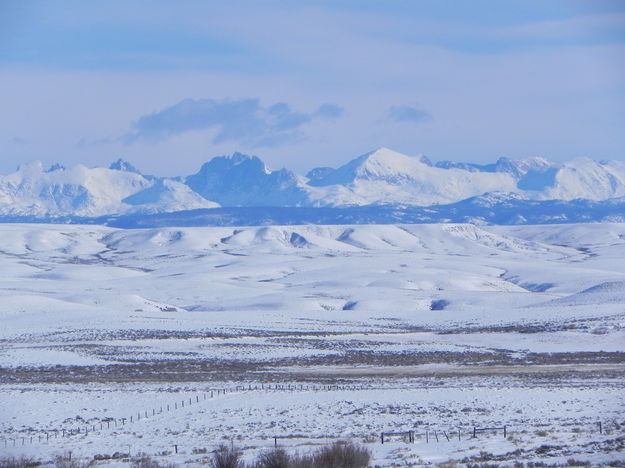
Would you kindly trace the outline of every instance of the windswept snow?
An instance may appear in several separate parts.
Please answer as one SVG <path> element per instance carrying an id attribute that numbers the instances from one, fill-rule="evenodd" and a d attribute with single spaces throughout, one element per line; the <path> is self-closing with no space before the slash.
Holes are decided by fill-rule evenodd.
<path id="1" fill-rule="evenodd" d="M 200 447 L 212 450 L 224 442 L 240 445 L 248 459 L 273 445 L 275 435 L 288 450 L 304 450 L 342 438 L 354 438 L 372 449 L 374 464 L 386 467 L 401 460 L 410 466 L 463 459 L 513 462 L 542 460 L 546 453 L 560 464 L 573 457 L 599 465 L 622 460 L 623 376 L 625 369 L 625 224 L 527 226 L 421 225 L 322 225 L 182 228 L 178 227 L 126 230 L 97 226 L 4 224 L 0 256 L 0 399 L 11 402 L 0 419 L 0 446 L 9 454 L 30 454 L 48 459 L 67 450 L 86 461 L 98 453 L 141 452 L 179 463 L 201 463 Z M 413 446 L 399 440 L 378 444 L 380 431 L 416 430 L 421 436 Z M 54 429 L 89 426 L 88 434 L 46 440 Z M 499 427 L 505 423 L 512 435 L 486 434 L 472 440 L 471 427 Z M 239 385 L 247 389 L 202 402 L 201 398 L 213 389 Z M 441 439 L 462 427 L 461 441 L 425 442 L 426 429 Z M 107 429 L 112 420 L 141 412 L 140 420 Z M 191 398 L 193 405 L 160 414 L 159 408 Z M 276 390 L 275 385 L 296 385 L 297 390 Z M 596 434 L 597 421 L 603 421 L 604 433 Z M 179 454 L 169 453 L 178 444 Z M 327 389 L 338 382 L 344 387 Z"/>

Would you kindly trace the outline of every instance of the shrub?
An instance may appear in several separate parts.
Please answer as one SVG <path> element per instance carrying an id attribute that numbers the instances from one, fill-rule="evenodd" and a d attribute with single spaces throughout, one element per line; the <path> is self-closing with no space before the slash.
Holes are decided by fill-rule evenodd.
<path id="1" fill-rule="evenodd" d="M 243 468 L 243 464 L 240 460 L 241 454 L 238 450 L 230 449 L 227 447 L 222 445 L 213 453 L 213 457 L 211 458 L 210 463 L 211 468 Z"/>
<path id="2" fill-rule="evenodd" d="M 154 460 L 148 456 L 143 456 L 137 459 L 133 459 L 131 465 L 134 468 L 173 468 L 177 466 L 173 463 L 166 463 L 162 464 L 155 460 Z"/>
<path id="3" fill-rule="evenodd" d="M 261 454 L 256 464 L 256 468 L 290 468 L 292 464 L 290 458 L 287 454 L 283 449 L 276 449 Z"/>
<path id="4" fill-rule="evenodd" d="M 84 468 L 89 466 L 89 463 L 81 461 L 77 459 L 72 459 L 71 454 L 61 456 L 57 456 L 54 461 L 54 466 L 57 468 Z"/>
<path id="5" fill-rule="evenodd" d="M 582 461 L 571 458 L 567 460 L 567 466 L 580 467 L 584 467 L 591 466 L 591 463 L 587 461 Z"/>
<path id="6" fill-rule="evenodd" d="M 32 458 L 28 458 L 23 456 L 19 458 L 10 457 L 4 458 L 0 458 L 0 468 L 29 468 L 38 466 L 42 463 Z"/>
<path id="7" fill-rule="evenodd" d="M 317 451 L 313 456 L 314 462 L 314 466 L 320 468 L 360 468 L 368 466 L 370 459 L 370 452 L 365 448 L 357 445 L 351 442 L 335 442 L 332 446 L 323 448 Z"/>

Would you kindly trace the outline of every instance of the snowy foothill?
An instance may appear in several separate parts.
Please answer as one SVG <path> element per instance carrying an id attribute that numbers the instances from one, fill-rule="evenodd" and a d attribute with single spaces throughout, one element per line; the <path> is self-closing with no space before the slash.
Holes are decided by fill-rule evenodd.
<path id="1" fill-rule="evenodd" d="M 325 225 L 120 229 L 88 225 L 0 224 L 0 398 L 3 408 L 0 420 L 0 451 L 50 459 L 69 450 L 86 461 L 97 454 L 143 453 L 176 463 L 201 463 L 210 451 L 224 443 L 239 446 L 248 460 L 277 443 L 299 452 L 341 439 L 352 439 L 366 446 L 379 466 L 434 464 L 448 461 L 508 463 L 548 459 L 555 464 L 577 459 L 598 465 L 624 461 L 625 281 L 625 224 L 600 223 L 532 226 L 477 226 L 466 224 L 410 225 Z M 415 431 L 414 444 L 395 436 L 381 445 L 380 432 Z M 506 438 L 499 429 L 472 434 L 473 428 L 499 428 L 506 425 Z M 85 430 L 59 438 L 60 431 Z"/>

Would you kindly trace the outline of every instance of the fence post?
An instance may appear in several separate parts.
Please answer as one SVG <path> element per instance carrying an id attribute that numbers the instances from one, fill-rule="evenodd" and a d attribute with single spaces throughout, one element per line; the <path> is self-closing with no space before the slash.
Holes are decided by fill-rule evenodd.
<path id="1" fill-rule="evenodd" d="M 274 448 L 277 448 L 277 438 L 278 437 L 274 436 Z"/>
<path id="2" fill-rule="evenodd" d="M 602 434 L 602 423 L 600 422 L 598 422 L 599 430 L 600 434 Z"/>
<path id="3" fill-rule="evenodd" d="M 461 438 L 461 431 L 459 427 L 458 429 L 458 439 L 460 442 Z"/>
<path id="4" fill-rule="evenodd" d="M 474 425 L 473 430 L 473 438 L 476 438 L 476 428 Z"/>
<path id="5" fill-rule="evenodd" d="M 384 444 L 384 434 L 382 431 L 381 436 L 381 444 Z"/>
<path id="6" fill-rule="evenodd" d="M 426 443 L 429 443 L 429 434 L 427 428 L 426 431 Z"/>
<path id="7" fill-rule="evenodd" d="M 507 427 L 505 424 L 503 429 L 504 433 L 504 438 L 508 437 L 507 436 Z"/>
<path id="8" fill-rule="evenodd" d="M 176 445 L 174 445 L 176 455 L 178 452 L 178 446 Z"/>

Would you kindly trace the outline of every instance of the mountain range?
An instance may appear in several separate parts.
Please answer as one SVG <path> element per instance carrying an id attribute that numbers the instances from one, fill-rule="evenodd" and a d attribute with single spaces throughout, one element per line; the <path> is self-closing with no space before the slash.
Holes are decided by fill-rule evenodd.
<path id="1" fill-rule="evenodd" d="M 240 213 L 234 218 L 242 224 L 248 224 L 241 213 L 248 213 L 258 223 L 259 215 L 246 208 L 264 208 L 259 213 L 298 213 L 298 222 L 315 222 L 324 213 L 334 213 L 338 219 L 353 218 L 362 222 L 375 222 L 401 212 L 400 220 L 415 215 L 414 222 L 436 222 L 455 220 L 453 212 L 478 222 L 502 223 L 554 222 L 580 218 L 580 208 L 589 221 L 618 220 L 625 195 L 625 163 L 618 161 L 596 161 L 584 158 L 562 163 L 555 163 L 539 157 L 520 159 L 501 158 L 494 163 L 485 165 L 447 161 L 433 163 L 425 156 L 408 156 L 383 147 L 356 158 L 337 168 L 315 168 L 303 176 L 286 169 L 271 170 L 257 157 L 236 153 L 211 159 L 194 174 L 175 177 L 157 177 L 143 174 L 129 162 L 119 159 L 107 168 L 89 168 L 83 165 L 67 168 L 57 164 L 45 169 L 39 161 L 22 165 L 14 173 L 0 177 L 0 221 L 39 220 L 62 220 L 74 222 L 104 218 L 182 219 L 186 216 L 166 215 L 182 212 Z M 550 214 L 543 220 L 539 215 L 546 209 Z M 304 213 L 315 213 L 307 219 Z M 316 213 L 313 208 L 326 209 Z"/>

